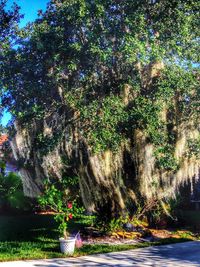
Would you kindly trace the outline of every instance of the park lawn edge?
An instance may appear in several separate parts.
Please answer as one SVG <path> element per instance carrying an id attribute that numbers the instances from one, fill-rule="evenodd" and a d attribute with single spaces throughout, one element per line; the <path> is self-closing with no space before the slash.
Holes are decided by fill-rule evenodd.
<path id="1" fill-rule="evenodd" d="M 133 249 L 143 248 L 153 246 L 157 246 L 171 244 L 179 243 L 183 242 L 194 241 L 194 239 L 178 238 L 166 238 L 155 242 L 144 242 L 133 244 L 111 245 L 103 244 L 99 244 L 85 245 L 80 249 L 76 249 L 74 255 L 69 257 L 77 257 L 89 255 L 107 253 L 125 251 Z M 38 250 L 38 252 L 34 255 L 20 255 L 16 254 L 16 255 L 6 253 L 0 253 L 0 262 L 4 262 L 26 260 L 52 259 L 55 258 L 66 258 L 70 256 L 68 256 L 63 254 L 52 249 L 52 251 L 46 252 L 42 250 Z M 30 243 L 35 244 L 38 242 L 27 242 L 31 245 L 32 244 Z M 59 246 L 59 245 L 56 241 L 55 244 Z M 6 242 L 4 243 L 8 243 L 10 242 Z M 26 252 L 29 253 L 29 251 Z"/>

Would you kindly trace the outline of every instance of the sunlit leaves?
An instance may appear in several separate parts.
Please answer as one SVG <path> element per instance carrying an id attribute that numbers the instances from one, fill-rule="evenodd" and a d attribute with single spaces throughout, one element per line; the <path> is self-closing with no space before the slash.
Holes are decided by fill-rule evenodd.
<path id="1" fill-rule="evenodd" d="M 79 131 L 81 136 L 89 146 L 93 152 L 99 153 L 108 149 L 116 150 L 127 139 L 131 139 L 135 130 L 139 128 L 154 146 L 156 150 L 164 147 L 163 153 L 168 156 L 162 156 L 160 162 L 163 168 L 167 167 L 166 161 L 170 154 L 173 162 L 173 149 L 168 149 L 173 143 L 176 136 L 175 129 L 184 121 L 190 119 L 198 121 L 199 103 L 199 82 L 198 65 L 193 66 L 199 59 L 199 16 L 200 4 L 198 0 L 149 1 L 145 0 L 123 1 L 56 0 L 49 3 L 47 11 L 40 15 L 37 21 L 30 25 L 19 34 L 19 47 L 13 51 L 4 46 L 4 50 L 8 52 L 8 56 L 2 60 L 2 82 L 6 90 L 2 101 L 4 108 L 7 104 L 14 115 L 22 121 L 41 120 L 47 114 L 55 112 L 60 107 L 65 107 L 81 124 Z M 130 88 L 128 95 L 123 97 L 121 93 L 126 83 Z M 156 154 L 158 161 L 161 153 Z M 72 122 L 73 118 L 67 118 Z"/>

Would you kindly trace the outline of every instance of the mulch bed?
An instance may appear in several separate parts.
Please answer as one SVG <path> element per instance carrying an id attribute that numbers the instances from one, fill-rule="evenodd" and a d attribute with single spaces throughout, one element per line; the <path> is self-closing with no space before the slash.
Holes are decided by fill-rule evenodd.
<path id="1" fill-rule="evenodd" d="M 185 233 L 187 233 L 187 231 L 186 230 L 178 231 L 163 229 L 147 229 L 148 234 L 146 236 L 142 236 L 134 238 L 127 238 L 112 236 L 101 235 L 101 233 L 100 232 L 98 237 L 98 233 L 95 233 L 95 236 L 93 236 L 93 233 L 85 235 L 82 235 L 84 244 L 97 244 L 116 245 L 120 245 L 125 244 L 130 245 L 139 243 L 144 242 L 153 242 L 169 238 L 174 238 L 178 239 L 182 238 Z M 190 239 L 193 239 L 192 235 Z M 121 233 L 123 232 L 118 232 Z"/>

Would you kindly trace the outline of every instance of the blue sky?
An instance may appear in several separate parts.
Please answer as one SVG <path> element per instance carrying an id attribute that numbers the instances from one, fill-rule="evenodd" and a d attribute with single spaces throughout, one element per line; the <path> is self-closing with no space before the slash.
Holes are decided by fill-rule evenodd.
<path id="1" fill-rule="evenodd" d="M 41 9 L 44 10 L 45 10 L 48 0 L 18 0 L 12 1 L 14 0 L 8 0 L 8 7 L 11 7 L 13 2 L 16 2 L 21 8 L 20 13 L 24 14 L 24 18 L 21 20 L 20 25 L 22 27 L 24 27 L 28 22 L 33 21 L 37 18 L 37 11 Z M 8 124 L 7 123 L 11 118 L 10 114 L 9 113 L 5 113 L 1 121 L 2 124 L 4 125 Z"/>
<path id="2" fill-rule="evenodd" d="M 19 26 L 25 26 L 27 22 L 32 21 L 34 21 L 37 17 L 37 11 L 41 9 L 44 10 L 45 10 L 48 0 L 18 0 L 12 1 L 14 0 L 8 0 L 8 6 L 11 6 L 13 2 L 15 2 L 21 7 L 21 11 L 20 13 L 24 14 L 24 20 L 23 18 Z"/>

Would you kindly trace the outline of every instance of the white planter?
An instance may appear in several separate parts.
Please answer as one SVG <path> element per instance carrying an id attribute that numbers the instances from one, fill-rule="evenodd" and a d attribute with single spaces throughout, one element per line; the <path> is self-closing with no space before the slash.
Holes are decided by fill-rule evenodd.
<path id="1" fill-rule="evenodd" d="M 59 238 L 60 244 L 60 248 L 61 252 L 65 254 L 72 255 L 74 252 L 75 247 L 75 243 L 76 239 L 74 238 L 63 239 L 65 238 Z"/>

